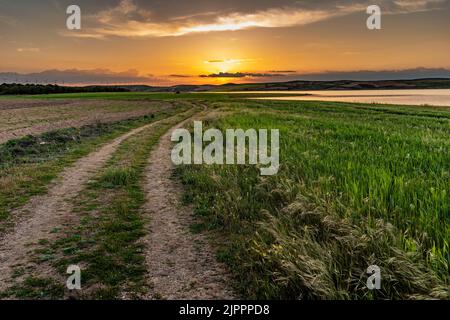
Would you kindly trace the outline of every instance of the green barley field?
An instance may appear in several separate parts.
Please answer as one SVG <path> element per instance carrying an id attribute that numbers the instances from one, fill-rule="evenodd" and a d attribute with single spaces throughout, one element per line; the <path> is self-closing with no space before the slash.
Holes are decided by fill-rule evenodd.
<path id="1" fill-rule="evenodd" d="M 195 166 L 179 168 L 178 172 L 185 186 L 185 200 L 194 204 L 196 212 L 202 221 L 195 229 L 216 229 L 222 236 L 218 244 L 220 258 L 230 266 L 245 297 L 249 298 L 364 299 L 405 298 L 449 298 L 450 232 L 450 109 L 314 102 L 222 102 L 212 103 L 216 107 L 227 111 L 223 117 L 209 121 L 209 126 L 224 129 L 231 128 L 280 129 L 280 172 L 274 177 L 261 177 L 257 168 L 250 166 Z M 378 265 L 383 271 L 383 290 L 368 293 L 363 275 L 369 265 Z"/>

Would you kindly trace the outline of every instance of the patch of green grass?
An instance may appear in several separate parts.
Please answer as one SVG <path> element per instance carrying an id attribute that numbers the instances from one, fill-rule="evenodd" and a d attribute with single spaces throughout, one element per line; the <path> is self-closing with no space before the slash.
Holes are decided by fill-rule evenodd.
<path id="1" fill-rule="evenodd" d="M 215 105 L 236 113 L 213 122 L 208 125 L 224 130 L 228 128 L 280 129 L 281 165 L 279 175 L 271 177 L 260 177 L 258 168 L 250 166 L 194 166 L 180 167 L 178 171 L 186 188 L 185 201 L 193 202 L 197 216 L 211 229 L 217 230 L 225 238 L 220 249 L 220 255 L 236 276 L 244 298 L 293 299 L 363 299 L 450 298 L 449 285 L 450 196 L 450 111 L 446 109 L 396 106 L 316 102 L 241 102 L 237 105 L 218 100 Z M 366 270 L 373 263 L 381 267 L 383 280 L 382 291 L 370 292 L 365 285 L 367 278 Z"/>
<path id="2" fill-rule="evenodd" d="M 126 186 L 136 180 L 136 171 L 130 168 L 109 168 L 103 175 L 100 179 L 101 183 L 104 188 L 117 188 Z"/>
<path id="3" fill-rule="evenodd" d="M 52 279 L 47 278 L 29 277 L 19 284 L 14 286 L 5 292 L 0 293 L 0 297 L 6 298 L 10 297 L 14 297 L 18 299 L 50 299 L 52 300 L 61 299 L 64 297 L 65 285 L 58 282 Z"/>
<path id="4" fill-rule="evenodd" d="M 6 96 L 10 99 L 20 98 L 33 99 L 91 99 L 114 100 L 129 101 L 150 100 L 175 101 L 179 100 L 195 102 L 203 102 L 226 101 L 258 97 L 278 97 L 281 95 L 277 93 L 266 93 L 262 92 L 257 94 L 251 93 L 231 93 L 223 92 L 219 93 L 207 92 L 185 92 L 178 94 L 167 92 L 118 92 L 114 93 L 84 93 L 62 94 L 34 95 Z M 288 94 L 284 93 L 283 96 L 299 96 L 299 94 Z M 0 99 L 2 99 L 1 94 Z"/>
<path id="5" fill-rule="evenodd" d="M 27 96 L 21 96 L 22 98 L 41 99 L 95 99 L 118 100 L 171 100 L 175 99 L 179 100 L 194 99 L 215 99 L 223 97 L 227 97 L 230 95 L 224 95 L 212 93 L 184 93 L 180 94 L 168 93 L 153 93 L 131 92 L 126 92 L 122 93 L 85 93 L 65 94 L 61 94 L 41 95 L 35 96 L 31 95 Z"/>

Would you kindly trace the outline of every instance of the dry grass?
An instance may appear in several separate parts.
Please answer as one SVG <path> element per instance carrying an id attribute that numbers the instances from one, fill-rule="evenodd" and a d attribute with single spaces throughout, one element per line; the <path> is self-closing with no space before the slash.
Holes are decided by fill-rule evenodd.
<path id="1" fill-rule="evenodd" d="M 58 129 L 70 127 L 79 127 L 85 125 L 101 123 L 107 123 L 154 114 L 163 110 L 169 110 L 174 108 L 172 104 L 168 103 L 153 101 L 136 101 L 132 102 L 126 101 L 79 100 L 70 100 L 72 101 L 61 100 L 41 101 L 37 100 L 2 100 L 0 104 L 0 143 L 4 142 L 10 139 L 16 138 L 32 134 L 34 135 Z"/>

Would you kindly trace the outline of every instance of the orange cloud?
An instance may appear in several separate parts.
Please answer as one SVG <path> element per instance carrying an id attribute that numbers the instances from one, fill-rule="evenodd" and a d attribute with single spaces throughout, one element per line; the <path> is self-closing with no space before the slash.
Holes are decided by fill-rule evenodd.
<path id="1" fill-rule="evenodd" d="M 93 22 L 101 23 L 98 27 L 89 28 L 86 33 L 68 32 L 63 34 L 76 37 L 99 38 L 112 36 L 125 37 L 156 37 L 179 36 L 196 33 L 201 33 L 223 31 L 232 31 L 243 30 L 251 28 L 264 28 L 287 27 L 291 26 L 304 25 L 359 11 L 363 11 L 366 7 L 359 5 L 341 6 L 337 8 L 327 9 L 304 9 L 286 8 L 272 9 L 245 14 L 239 13 L 233 13 L 213 18 L 211 22 L 198 21 L 194 20 L 190 17 L 184 19 L 182 18 L 165 22 L 155 22 L 151 19 L 153 15 L 151 11 L 139 8 L 132 0 L 122 0 L 117 7 L 102 11 L 97 14 L 90 17 Z"/>
<path id="2" fill-rule="evenodd" d="M 158 21 L 154 19 L 152 11 L 140 7 L 131 0 L 123 0 L 115 7 L 106 9 L 88 17 L 93 27 L 88 28 L 86 32 L 65 32 L 64 35 L 82 38 L 102 38 L 114 36 L 121 37 L 157 37 L 180 36 L 191 34 L 200 33 L 243 30 L 253 28 L 267 28 L 288 27 L 305 25 L 358 12 L 365 12 L 369 1 L 363 0 L 359 2 L 341 2 L 327 7 L 321 6 L 302 8 L 291 6 L 261 10 L 250 13 L 233 12 L 222 15 L 216 12 L 210 12 L 178 17 L 164 21 Z M 405 13 L 431 10 L 437 8 L 447 0 L 400 0 L 390 1 L 380 0 L 386 14 Z"/>
<path id="3" fill-rule="evenodd" d="M 30 52 L 35 53 L 40 52 L 40 48 L 17 48 L 16 51 L 22 53 L 26 52 Z"/>

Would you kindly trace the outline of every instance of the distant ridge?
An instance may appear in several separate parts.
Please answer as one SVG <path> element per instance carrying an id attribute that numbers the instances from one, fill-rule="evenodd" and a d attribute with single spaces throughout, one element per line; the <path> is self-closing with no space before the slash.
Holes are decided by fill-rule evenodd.
<path id="1" fill-rule="evenodd" d="M 409 89 L 450 89 L 450 78 L 422 78 L 424 79 L 389 80 L 367 81 L 344 80 L 332 81 L 310 81 L 302 80 L 283 82 L 262 83 L 236 84 L 232 83 L 221 85 L 179 85 L 168 87 L 160 87 L 141 85 L 128 85 L 119 87 L 136 92 L 208 92 L 212 91 L 223 92 L 248 91 L 298 91 L 321 90 L 372 90 Z"/>
<path id="2" fill-rule="evenodd" d="M 383 90 L 406 89 L 450 89 L 450 78 L 423 78 L 425 79 L 401 80 L 361 81 L 349 80 L 327 81 L 311 81 L 301 80 L 285 82 L 258 83 L 242 84 L 229 83 L 222 85 L 180 85 L 165 87 L 142 85 L 94 85 L 78 87 L 53 85 L 29 84 L 4 84 L 0 85 L 0 95 L 50 94 L 65 93 L 100 92 L 171 92 L 175 93 L 198 92 L 222 92 L 275 91 L 302 91 L 325 90 Z"/>

